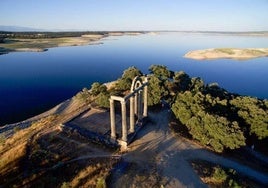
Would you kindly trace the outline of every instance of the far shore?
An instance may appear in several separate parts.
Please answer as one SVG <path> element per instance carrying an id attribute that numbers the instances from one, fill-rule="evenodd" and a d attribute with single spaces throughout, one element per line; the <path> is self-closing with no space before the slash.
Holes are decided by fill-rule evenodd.
<path id="1" fill-rule="evenodd" d="M 204 60 L 223 59 L 228 59 L 243 60 L 247 60 L 255 58 L 264 57 L 268 57 L 268 48 L 213 48 L 211 49 L 197 50 L 191 51 L 185 54 L 184 57 L 198 60 Z"/>
<path id="2" fill-rule="evenodd" d="M 0 55 L 5 54 L 11 52 L 42 52 L 46 51 L 50 48 L 68 46 L 77 46 L 103 44 L 99 41 L 106 37 L 112 36 L 133 35 L 137 35 L 144 34 L 144 32 L 107 32 L 109 33 L 97 34 L 99 33 L 94 34 L 88 33 L 90 34 L 84 34 L 80 36 L 76 37 L 68 37 L 46 38 L 9 38 L 7 37 L 4 41 L 4 43 L 0 43 Z"/>

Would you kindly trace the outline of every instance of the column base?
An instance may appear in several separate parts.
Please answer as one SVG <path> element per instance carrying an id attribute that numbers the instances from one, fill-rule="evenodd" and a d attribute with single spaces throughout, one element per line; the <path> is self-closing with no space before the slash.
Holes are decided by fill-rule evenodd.
<path id="1" fill-rule="evenodd" d="M 120 150 L 123 151 L 127 150 L 128 148 L 128 143 L 125 141 L 121 140 L 117 140 L 119 145 L 120 145 Z"/>

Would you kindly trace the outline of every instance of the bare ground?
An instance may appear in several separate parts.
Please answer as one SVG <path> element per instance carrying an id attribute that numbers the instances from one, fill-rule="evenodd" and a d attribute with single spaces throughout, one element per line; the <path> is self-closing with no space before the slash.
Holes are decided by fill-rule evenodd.
<path id="1" fill-rule="evenodd" d="M 248 167 L 226 158 L 222 157 L 202 148 L 202 147 L 186 139 L 174 135 L 170 130 L 168 126 L 170 113 L 167 109 L 158 113 L 149 113 L 151 120 L 152 118 L 152 123 L 146 125 L 142 131 L 138 135 L 134 142 L 130 144 L 128 153 L 123 154 L 123 160 L 129 165 L 120 173 L 114 173 L 110 181 L 112 187 L 162 187 L 160 186 L 169 187 L 208 187 L 201 180 L 192 167 L 189 161 L 195 159 L 200 159 L 224 166 L 233 169 L 249 178 L 256 180 L 264 185 L 268 185 L 268 174 L 261 173 Z"/>

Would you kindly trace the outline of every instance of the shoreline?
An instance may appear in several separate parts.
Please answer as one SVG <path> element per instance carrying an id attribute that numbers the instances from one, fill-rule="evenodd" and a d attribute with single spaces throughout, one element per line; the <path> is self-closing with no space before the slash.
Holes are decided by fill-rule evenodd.
<path id="1" fill-rule="evenodd" d="M 268 57 L 268 48 L 210 48 L 212 49 L 207 49 L 190 51 L 183 56 L 186 58 L 194 59 L 197 60 L 206 60 L 225 59 L 244 60 L 246 60 L 263 57 Z"/>
<path id="2" fill-rule="evenodd" d="M 107 32 L 109 33 L 97 34 L 93 33 L 85 34 L 82 35 L 77 37 L 60 37 L 60 36 L 56 38 L 36 38 L 32 39 L 28 38 L 6 38 L 4 43 L 0 43 L 0 55 L 5 54 L 12 52 L 44 52 L 51 48 L 59 47 L 76 46 L 93 45 L 97 45 L 102 44 L 101 39 L 112 36 L 121 36 L 125 35 L 134 36 L 148 33 L 146 32 Z"/>
<path id="3" fill-rule="evenodd" d="M 75 94 L 69 98 L 61 102 L 56 104 L 52 107 L 38 114 L 31 116 L 33 117 L 26 118 L 23 120 L 16 122 L 3 124 L 2 126 L 0 123 L 0 134 L 4 131 L 2 130 L 10 129 L 19 125 L 26 125 L 30 124 L 30 123 L 38 120 L 39 119 L 46 117 L 50 115 L 54 115 L 57 114 L 58 109 L 64 106 L 65 107 L 69 106 L 68 105 L 80 91 L 79 92 Z M 110 89 L 116 85 L 117 80 L 112 80 L 114 81 L 111 81 L 103 83 L 107 88 L 108 89 Z M 90 89 L 87 90 L 90 91 Z M 82 92 L 82 89 L 81 90 Z"/>

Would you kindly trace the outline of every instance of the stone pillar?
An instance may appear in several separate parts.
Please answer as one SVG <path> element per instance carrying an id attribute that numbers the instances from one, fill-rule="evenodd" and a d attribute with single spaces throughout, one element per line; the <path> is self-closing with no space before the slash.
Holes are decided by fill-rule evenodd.
<path id="1" fill-rule="evenodd" d="M 114 100 L 110 99 L 110 112 L 111 126 L 111 137 L 114 139 L 116 139 L 116 132 L 115 117 L 115 113 L 114 104 Z"/>
<path id="2" fill-rule="evenodd" d="M 147 84 L 144 88 L 144 105 L 143 116 L 146 117 L 148 116 L 148 87 Z"/>
<path id="3" fill-rule="evenodd" d="M 142 118 L 142 93 L 140 90 L 138 93 L 138 120 L 140 121 Z"/>
<path id="4" fill-rule="evenodd" d="M 127 142 L 127 124 L 126 109 L 126 105 L 125 101 L 121 101 L 122 118 L 122 140 L 126 142 Z"/>
<path id="5" fill-rule="evenodd" d="M 130 99 L 130 131 L 129 129 L 130 133 L 133 133 L 135 130 L 135 116 L 134 109 L 135 111 L 134 107 L 135 108 L 134 104 L 135 106 L 134 102 L 134 98 L 133 95 Z"/>
<path id="6" fill-rule="evenodd" d="M 135 93 L 134 102 L 134 111 L 135 115 L 138 115 L 138 93 Z"/>

